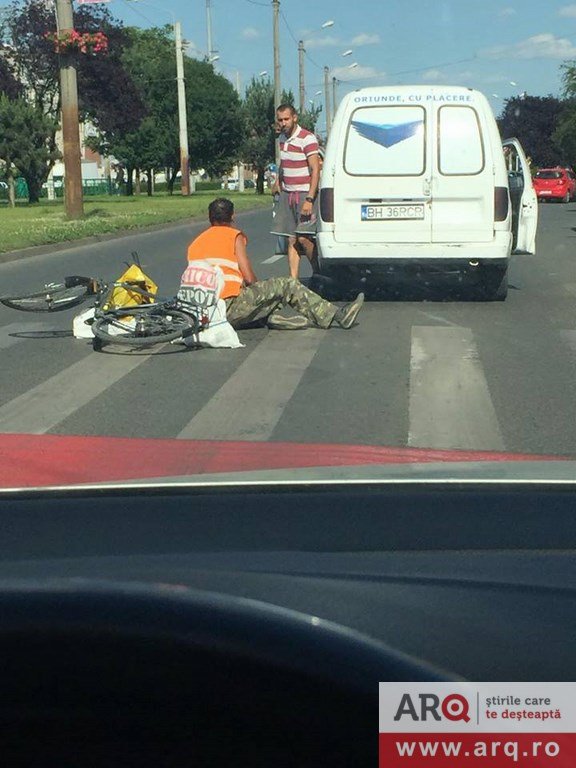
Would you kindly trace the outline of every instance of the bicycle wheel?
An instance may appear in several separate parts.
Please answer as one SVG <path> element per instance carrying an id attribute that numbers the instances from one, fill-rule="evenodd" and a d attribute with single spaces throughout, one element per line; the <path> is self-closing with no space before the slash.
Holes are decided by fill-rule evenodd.
<path id="1" fill-rule="evenodd" d="M 52 284 L 45 286 L 44 290 L 20 296 L 10 296 L 0 297 L 0 302 L 9 308 L 29 312 L 53 312 L 66 310 L 83 302 L 88 294 L 88 287 L 84 285 L 69 287 L 62 283 L 60 284 Z"/>
<path id="2" fill-rule="evenodd" d="M 190 333 L 195 326 L 193 318 L 183 312 L 147 305 L 149 306 L 127 307 L 106 311 L 93 321 L 92 330 L 96 338 L 104 342 L 132 346 L 147 346 L 172 341 Z"/>

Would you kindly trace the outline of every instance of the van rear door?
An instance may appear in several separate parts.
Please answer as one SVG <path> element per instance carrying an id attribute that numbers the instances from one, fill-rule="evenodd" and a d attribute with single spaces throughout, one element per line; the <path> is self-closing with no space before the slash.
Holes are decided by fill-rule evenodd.
<path id="1" fill-rule="evenodd" d="M 536 192 L 533 185 L 530 169 L 526 156 L 520 143 L 516 138 L 503 140 L 502 144 L 507 154 L 507 164 L 509 176 L 515 176 L 521 180 L 521 193 L 519 197 L 513 219 L 515 230 L 515 252 L 535 254 L 536 248 L 536 236 L 538 220 L 538 204 Z M 511 190 L 512 204 L 514 208 L 515 202 Z"/>
<path id="2" fill-rule="evenodd" d="M 483 114 L 472 104 L 440 104 L 434 104 L 436 132 L 434 170 L 432 188 L 432 243 L 445 243 L 490 242 L 494 236 L 494 175 L 490 143 L 484 139 L 490 135 L 483 125 Z"/>
<path id="3" fill-rule="evenodd" d="M 342 160 L 335 169 L 334 188 L 338 191 L 334 199 L 334 237 L 337 242 L 369 243 L 374 242 L 430 242 L 432 229 L 431 202 L 431 127 L 424 108 L 416 104 L 393 103 L 361 106 L 352 111 L 346 125 Z"/>

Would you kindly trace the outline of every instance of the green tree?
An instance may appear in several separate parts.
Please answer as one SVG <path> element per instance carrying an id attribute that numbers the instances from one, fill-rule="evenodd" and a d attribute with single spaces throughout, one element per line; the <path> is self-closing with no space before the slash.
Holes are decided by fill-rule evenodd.
<path id="1" fill-rule="evenodd" d="M 0 93 L 12 98 L 17 98 L 23 94 L 23 86 L 18 82 L 10 68 L 8 62 L 0 57 Z"/>
<path id="2" fill-rule="evenodd" d="M 27 98 L 38 108 L 55 117 L 60 109 L 58 58 L 54 52 L 52 43 L 45 38 L 45 33 L 55 31 L 55 16 L 53 6 L 38 0 L 17 0 L 8 7 L 8 11 L 3 18 L 2 36 L 4 43 L 2 57 L 19 83 L 25 86 Z"/>
<path id="3" fill-rule="evenodd" d="M 171 34 L 171 27 L 144 30 L 128 29 L 129 43 L 123 55 L 123 62 L 147 109 L 147 118 L 138 129 L 126 131 L 121 128 L 101 132 L 100 141 L 127 167 L 129 180 L 131 171 L 135 169 L 145 170 L 149 177 L 149 193 L 152 168 L 167 168 L 169 191 L 172 191 L 175 178 L 180 168 L 180 154 L 175 50 Z M 184 57 L 184 67 L 190 163 L 193 168 L 203 167 L 212 173 L 221 173 L 239 158 L 239 150 L 243 131 L 239 128 L 240 104 L 233 87 L 227 79 L 215 73 L 210 63 Z"/>
<path id="4" fill-rule="evenodd" d="M 54 5 L 43 0 L 16 0 L 8 8 L 8 13 L 4 16 L 1 31 L 3 46 L 0 52 L 0 84 L 6 83 L 10 88 L 2 86 L 1 90 L 13 98 L 21 93 L 37 109 L 53 119 L 48 123 L 52 131 L 48 139 L 48 158 L 57 158 L 56 134 L 60 112 L 59 60 L 52 43 L 46 37 L 46 33 L 54 32 L 56 28 Z M 120 23 L 115 20 L 106 9 L 99 6 L 84 5 L 74 10 L 74 26 L 80 32 L 104 31 L 109 41 L 108 53 L 94 56 L 76 54 L 79 89 L 79 104 L 83 120 L 90 119 L 101 128 L 111 129 L 120 126 L 126 131 L 136 129 L 145 115 L 144 106 L 140 100 L 137 90 L 122 65 L 121 55 L 126 39 L 126 34 Z M 32 198 L 36 193 L 36 185 L 32 180 L 30 191 Z M 33 177 L 36 173 L 31 167 L 27 172 Z M 48 173 L 53 162 L 49 160 Z M 15 91 L 14 82 L 19 87 Z"/>
<path id="5" fill-rule="evenodd" d="M 572 165 L 576 165 L 576 62 L 567 62 L 561 66 L 562 73 L 564 102 L 562 111 L 553 135 L 553 141 L 562 150 L 563 161 Z"/>
<path id="6" fill-rule="evenodd" d="M 227 78 L 215 73 L 212 63 L 186 58 L 184 64 L 186 83 L 187 111 L 190 155 L 192 167 L 197 168 L 204 167 L 209 174 L 216 176 L 228 171 L 232 165 L 240 160 L 244 129 L 240 99 L 232 83 Z"/>
<path id="7" fill-rule="evenodd" d="M 144 116 L 140 115 L 136 125 L 128 121 L 119 120 L 95 121 L 99 134 L 89 140 L 90 145 L 104 154 L 112 154 L 127 170 L 127 194 L 132 196 L 134 172 L 146 171 L 148 178 L 148 194 L 152 193 L 152 169 L 172 164 L 172 133 L 178 131 L 175 101 L 171 92 L 176 78 L 174 49 L 169 37 L 169 28 L 144 30 L 129 27 L 126 31 L 126 44 L 122 52 L 122 66 L 136 91 L 138 102 L 145 106 Z"/>
<path id="8" fill-rule="evenodd" d="M 563 162 L 562 151 L 553 140 L 554 135 L 565 106 L 562 101 L 552 96 L 540 97 L 525 96 L 508 99 L 505 103 L 504 111 L 498 121 L 500 132 L 503 138 L 517 137 L 525 152 L 532 160 L 535 165 L 540 167 L 554 165 Z"/>
<path id="9" fill-rule="evenodd" d="M 0 158 L 4 163 L 9 183 L 12 187 L 14 175 L 18 173 L 24 177 L 27 183 L 29 192 L 29 201 L 33 203 L 38 202 L 42 185 L 46 180 L 50 170 L 59 153 L 52 148 L 51 138 L 56 128 L 55 121 L 35 106 L 21 99 L 10 99 L 5 95 L 0 95 Z M 10 201 L 14 203 L 13 194 Z"/>
<path id="10" fill-rule="evenodd" d="M 244 141 L 242 147 L 242 157 L 244 162 L 251 165 L 257 173 L 256 190 L 259 195 L 264 193 L 264 176 L 267 166 L 275 160 L 275 134 L 274 130 L 275 120 L 274 89 L 270 79 L 253 78 L 246 90 L 245 97 L 242 105 L 244 128 Z"/>
<path id="11" fill-rule="evenodd" d="M 563 86 L 563 94 L 564 98 L 569 100 L 576 99 L 576 61 L 568 61 L 560 66 Z"/>
<path id="12" fill-rule="evenodd" d="M 322 107 L 318 106 L 311 109 L 307 109 L 302 112 L 299 112 L 299 125 L 316 134 L 316 127 L 318 119 L 322 111 Z"/>

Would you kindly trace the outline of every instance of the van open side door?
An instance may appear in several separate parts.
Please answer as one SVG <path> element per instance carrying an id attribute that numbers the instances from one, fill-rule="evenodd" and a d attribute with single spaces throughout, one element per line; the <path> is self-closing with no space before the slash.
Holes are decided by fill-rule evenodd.
<path id="1" fill-rule="evenodd" d="M 503 140 L 503 146 L 508 174 L 510 197 L 512 209 L 513 252 L 534 254 L 538 217 L 538 205 L 536 193 L 533 186 L 529 163 L 519 141 L 515 138 Z"/>

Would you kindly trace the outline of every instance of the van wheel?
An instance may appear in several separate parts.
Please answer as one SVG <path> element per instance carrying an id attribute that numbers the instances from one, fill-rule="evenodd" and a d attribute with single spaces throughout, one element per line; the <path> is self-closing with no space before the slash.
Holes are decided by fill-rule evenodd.
<path id="1" fill-rule="evenodd" d="M 508 280 L 507 267 L 488 267 L 484 267 L 483 290 L 485 299 L 489 301 L 506 301 L 508 290 Z"/>
<path id="2" fill-rule="evenodd" d="M 568 191 L 562 200 L 563 203 L 569 203 L 571 198 L 570 199 L 570 194 Z"/>

